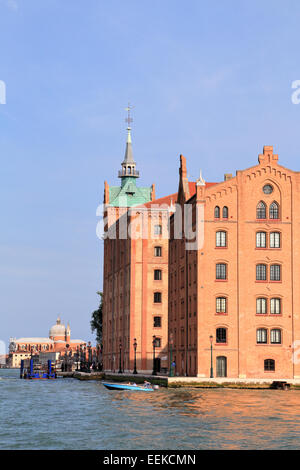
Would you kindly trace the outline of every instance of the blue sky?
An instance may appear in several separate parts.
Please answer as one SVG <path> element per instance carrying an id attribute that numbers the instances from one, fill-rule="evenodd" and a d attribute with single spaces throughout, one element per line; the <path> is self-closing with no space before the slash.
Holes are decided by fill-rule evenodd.
<path id="1" fill-rule="evenodd" d="M 91 313 L 98 305 L 97 291 L 102 287 L 102 245 L 96 236 L 96 209 L 103 197 L 103 181 L 118 185 L 117 173 L 124 155 L 126 135 L 125 108 L 128 101 L 134 104 L 132 139 L 134 155 L 141 174 L 139 185 L 149 185 L 156 182 L 157 197 L 177 191 L 179 154 L 187 156 L 190 178 L 195 180 L 201 167 L 206 181 L 222 180 L 223 174 L 254 165 L 264 145 L 273 145 L 282 165 L 300 171 L 300 142 L 299 137 L 300 105 L 291 104 L 292 82 L 300 78 L 299 43 L 300 2 L 296 1 L 264 1 L 220 0 L 213 2 L 197 0 L 127 0 L 0 0 L 0 80 L 5 81 L 7 89 L 6 104 L 0 106 L 0 186 L 1 216 L 0 254 L 0 339 L 8 341 L 9 336 L 45 336 L 59 313 L 65 321 L 70 321 L 73 338 L 92 339 L 89 323 Z"/>

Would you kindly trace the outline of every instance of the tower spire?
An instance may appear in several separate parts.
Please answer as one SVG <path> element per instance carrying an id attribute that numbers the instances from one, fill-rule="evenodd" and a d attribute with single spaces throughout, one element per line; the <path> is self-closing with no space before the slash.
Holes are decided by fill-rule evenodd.
<path id="1" fill-rule="evenodd" d="M 127 118 L 125 120 L 127 123 L 127 138 L 125 154 L 124 159 L 122 163 L 122 169 L 119 173 L 119 177 L 123 179 L 128 177 L 139 178 L 139 173 L 136 169 L 136 164 L 133 157 L 132 147 L 131 132 L 131 123 L 133 120 L 130 113 L 133 108 L 128 102 L 128 107 L 125 108 L 128 114 Z"/>

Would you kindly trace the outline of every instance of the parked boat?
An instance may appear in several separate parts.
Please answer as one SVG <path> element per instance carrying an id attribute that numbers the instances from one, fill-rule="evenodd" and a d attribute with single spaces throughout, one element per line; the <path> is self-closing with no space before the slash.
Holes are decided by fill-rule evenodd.
<path id="1" fill-rule="evenodd" d="M 105 387 L 110 390 L 123 390 L 140 391 L 152 392 L 155 388 L 149 383 L 146 383 L 142 385 L 138 385 L 134 383 L 108 383 L 102 382 Z"/>

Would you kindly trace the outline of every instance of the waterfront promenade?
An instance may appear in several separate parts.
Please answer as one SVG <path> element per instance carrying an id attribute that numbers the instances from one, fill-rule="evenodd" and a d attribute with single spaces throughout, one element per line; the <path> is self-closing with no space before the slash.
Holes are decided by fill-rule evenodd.
<path id="1" fill-rule="evenodd" d="M 160 376 L 160 375 L 155 376 L 151 375 L 123 373 L 122 374 L 109 372 L 96 372 L 88 373 L 75 371 L 73 372 L 67 372 L 59 373 L 60 376 L 82 380 L 109 380 L 117 382 L 124 382 L 129 381 L 138 383 L 142 383 L 146 380 L 163 387 L 174 388 L 185 387 L 208 388 L 263 389 L 268 389 L 273 388 L 274 381 L 288 384 L 293 389 L 300 389 L 300 379 L 284 379 L 286 378 L 268 379 L 214 378 L 185 377 L 181 376 L 171 377 L 164 375 Z"/>

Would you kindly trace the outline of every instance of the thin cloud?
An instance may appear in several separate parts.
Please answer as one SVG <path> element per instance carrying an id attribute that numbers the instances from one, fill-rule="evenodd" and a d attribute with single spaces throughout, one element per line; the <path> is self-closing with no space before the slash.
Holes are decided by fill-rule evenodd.
<path id="1" fill-rule="evenodd" d="M 1 2 L 1 3 L 5 4 L 8 8 L 16 12 L 17 10 L 18 12 L 18 4 L 16 0 L 5 0 Z"/>

